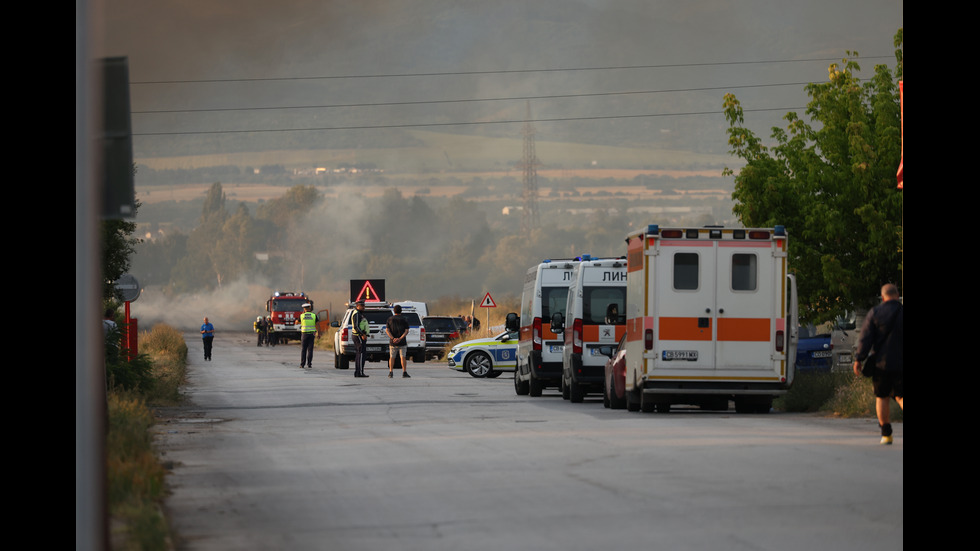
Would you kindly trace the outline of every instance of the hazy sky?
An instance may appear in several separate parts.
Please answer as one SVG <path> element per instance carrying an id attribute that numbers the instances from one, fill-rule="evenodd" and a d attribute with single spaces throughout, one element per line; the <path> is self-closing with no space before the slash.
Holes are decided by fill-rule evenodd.
<path id="1" fill-rule="evenodd" d="M 574 94 L 614 94 L 629 91 L 678 90 L 670 93 L 534 100 L 534 118 L 647 116 L 653 114 L 719 111 L 724 90 L 691 90 L 730 86 L 746 108 L 801 108 L 807 99 L 800 86 L 743 87 L 813 81 L 826 75 L 827 62 L 853 49 L 861 53 L 867 73 L 874 63 L 894 64 L 890 57 L 894 32 L 904 24 L 902 0 L 710 0 L 687 2 L 660 0 L 373 0 L 348 1 L 298 0 L 108 0 L 105 4 L 105 54 L 129 56 L 133 111 L 153 110 L 250 108 L 246 111 L 160 115 L 134 114 L 134 133 L 349 126 L 371 126 L 521 119 L 525 108 L 524 100 L 270 111 L 257 108 L 309 105 L 446 101 Z M 649 126 L 652 141 L 658 132 L 690 131 L 696 116 L 636 120 Z M 554 125 L 551 132 L 616 132 L 615 123 L 602 120 L 591 125 Z M 785 111 L 778 111 L 751 118 L 764 135 Z M 274 79 L 243 82 L 175 82 L 225 79 Z M 785 63 L 754 62 L 816 59 L 821 61 Z M 646 68 L 607 69 L 638 65 Z"/>

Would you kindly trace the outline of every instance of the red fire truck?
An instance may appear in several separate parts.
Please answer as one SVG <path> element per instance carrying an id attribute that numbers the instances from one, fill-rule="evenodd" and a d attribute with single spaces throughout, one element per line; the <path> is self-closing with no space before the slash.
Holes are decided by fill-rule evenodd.
<path id="1" fill-rule="evenodd" d="M 303 304 L 309 303 L 312 307 L 313 302 L 304 292 L 276 291 L 267 302 L 267 309 L 272 326 L 270 337 L 274 343 L 284 344 L 290 339 L 299 340 L 301 336 L 300 331 L 300 316 L 303 311 Z"/>

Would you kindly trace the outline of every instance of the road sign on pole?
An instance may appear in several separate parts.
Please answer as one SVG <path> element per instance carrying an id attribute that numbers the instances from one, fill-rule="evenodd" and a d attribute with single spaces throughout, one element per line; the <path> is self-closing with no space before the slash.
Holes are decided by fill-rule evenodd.
<path id="1" fill-rule="evenodd" d="M 490 308 L 497 307 L 491 296 L 489 291 L 485 296 L 481 303 L 480 307 L 486 308 Z"/>

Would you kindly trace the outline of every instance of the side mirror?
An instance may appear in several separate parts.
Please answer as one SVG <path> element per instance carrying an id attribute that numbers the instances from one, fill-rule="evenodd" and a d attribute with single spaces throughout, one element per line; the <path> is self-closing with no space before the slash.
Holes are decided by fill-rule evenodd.
<path id="1" fill-rule="evenodd" d="M 553 333 L 559 334 L 563 333 L 564 325 L 564 316 L 561 312 L 557 312 L 552 315 L 551 324 L 551 329 Z"/>
<path id="2" fill-rule="evenodd" d="M 611 358 L 615 355 L 615 346 L 607 345 L 603 345 L 598 348 L 599 353 Z"/>
<path id="3" fill-rule="evenodd" d="M 331 327 L 339 328 L 340 326 L 340 322 L 338 321 L 332 321 L 330 324 Z"/>
<path id="4" fill-rule="evenodd" d="M 516 313 L 513 312 L 506 314 L 505 325 L 506 330 L 512 332 L 519 331 L 520 325 L 520 317 Z"/>

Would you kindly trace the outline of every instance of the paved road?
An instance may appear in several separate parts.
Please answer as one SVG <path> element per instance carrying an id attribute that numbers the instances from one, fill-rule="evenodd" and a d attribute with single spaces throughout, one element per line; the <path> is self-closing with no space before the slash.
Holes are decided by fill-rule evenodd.
<path id="1" fill-rule="evenodd" d="M 188 334 L 190 364 L 189 405 L 172 411 L 174 419 L 158 427 L 159 448 L 174 465 L 169 481 L 173 491 L 166 504 L 180 538 L 179 550 L 581 550 L 612 549 L 818 550 L 893 550 L 903 548 L 903 425 L 897 424 L 894 446 L 878 446 L 874 420 L 843 420 L 792 414 L 747 415 L 695 411 L 650 415 L 603 409 L 599 396 L 573 405 L 552 391 L 539 398 L 516 397 L 511 379 L 477 380 L 446 368 L 444 363 L 410 364 L 411 379 L 387 379 L 383 364 L 368 364 L 368 380 L 333 368 L 332 353 L 317 350 L 312 371 L 298 368 L 299 345 L 256 349 L 251 335 L 218 333 L 212 362 L 203 362 L 199 336 Z"/>

